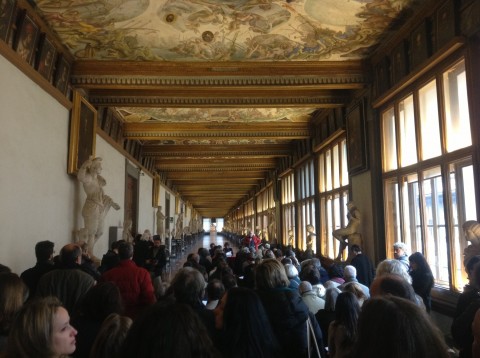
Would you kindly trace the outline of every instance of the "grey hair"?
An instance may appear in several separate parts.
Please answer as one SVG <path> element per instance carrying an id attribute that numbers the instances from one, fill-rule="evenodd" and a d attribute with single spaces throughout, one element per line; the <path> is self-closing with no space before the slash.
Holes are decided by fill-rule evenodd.
<path id="1" fill-rule="evenodd" d="M 406 255 L 408 251 L 408 248 L 406 244 L 402 242 L 397 242 L 393 244 L 393 248 L 396 249 L 400 249 L 404 251 Z"/>
<path id="2" fill-rule="evenodd" d="M 376 271 L 376 277 L 380 277 L 386 274 L 392 274 L 400 276 L 405 279 L 408 283 L 412 283 L 411 277 L 407 271 L 406 266 L 398 260 L 394 259 L 386 259 L 378 264 Z"/>
<path id="3" fill-rule="evenodd" d="M 292 264 L 286 264 L 284 265 L 286 274 L 289 279 L 291 279 L 297 276 L 298 276 L 298 271 L 296 267 Z"/>

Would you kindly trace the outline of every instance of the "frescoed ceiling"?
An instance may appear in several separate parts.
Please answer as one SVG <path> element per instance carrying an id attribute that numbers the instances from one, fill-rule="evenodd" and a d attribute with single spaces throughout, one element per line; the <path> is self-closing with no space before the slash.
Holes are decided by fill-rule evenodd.
<path id="1" fill-rule="evenodd" d="M 77 59 L 167 61 L 311 61 L 354 59 L 361 59 L 379 39 L 401 10 L 411 4 L 411 0 L 302 0 L 298 1 L 266 0 L 236 0 L 228 1 L 206 0 L 98 0 L 94 1 L 56 0 L 37 0 L 37 6 Z"/>
<path id="2" fill-rule="evenodd" d="M 94 106 L 112 108 L 124 121 L 124 137 L 141 142 L 143 153 L 155 157 L 156 170 L 167 178 L 168 183 L 206 217 L 221 217 L 260 187 L 259 183 L 278 167 L 278 160 L 292 153 L 293 143 L 310 137 L 309 127 L 312 113 L 324 109 L 338 108 L 347 105 L 356 91 L 366 88 L 371 80 L 368 58 L 377 45 L 426 1 L 419 0 L 103 0 L 35 0 L 36 10 L 58 36 L 75 60 L 71 78 L 73 86 L 84 91 Z"/>

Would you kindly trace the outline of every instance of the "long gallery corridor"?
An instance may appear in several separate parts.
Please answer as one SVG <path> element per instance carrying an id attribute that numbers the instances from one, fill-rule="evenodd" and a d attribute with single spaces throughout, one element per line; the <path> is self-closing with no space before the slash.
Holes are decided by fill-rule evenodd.
<path id="1" fill-rule="evenodd" d="M 197 253 L 198 249 L 202 247 L 209 249 L 211 243 L 215 243 L 215 245 L 221 245 L 223 248 L 223 245 L 226 240 L 223 235 L 214 233 L 206 233 L 201 237 L 200 237 L 191 244 L 185 246 L 183 250 L 170 258 L 170 268 L 167 268 L 166 272 L 163 278 L 164 281 L 170 281 L 175 275 L 178 270 L 182 268 L 187 259 L 188 254 L 193 253 Z M 235 246 L 232 242 L 232 246 L 235 253 L 236 251 Z"/>

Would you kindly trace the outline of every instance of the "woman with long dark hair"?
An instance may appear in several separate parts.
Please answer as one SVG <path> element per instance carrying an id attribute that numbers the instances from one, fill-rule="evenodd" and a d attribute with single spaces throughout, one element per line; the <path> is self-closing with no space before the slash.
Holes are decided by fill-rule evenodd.
<path id="1" fill-rule="evenodd" d="M 305 357 L 313 350 L 314 354 L 310 353 L 311 357 L 325 357 L 324 345 L 321 330 L 315 318 L 303 301 L 298 291 L 288 288 L 289 282 L 283 265 L 275 259 L 264 259 L 257 267 L 255 271 L 255 277 L 256 291 L 265 308 L 269 321 L 278 340 L 281 346 L 283 354 L 288 357 Z M 318 354 L 315 346 L 311 344 L 315 340 L 318 347 Z"/>
<path id="2" fill-rule="evenodd" d="M 131 327 L 123 344 L 120 357 L 125 358 L 139 357 L 144 358 L 171 357 L 194 358 L 219 358 L 219 353 L 215 348 L 204 325 L 198 316 L 189 305 L 181 303 L 174 303 L 164 300 L 157 303 L 146 309 L 141 315 L 136 318 Z"/>
<path id="3" fill-rule="evenodd" d="M 352 292 L 343 292 L 337 297 L 335 312 L 335 319 L 329 326 L 328 340 L 329 356 L 331 358 L 339 358 L 350 357 L 357 333 L 357 324 L 360 311 L 360 306 L 357 298 Z"/>
<path id="4" fill-rule="evenodd" d="M 257 357 L 255 358 L 282 357 L 280 347 L 270 324 L 264 307 L 257 294 L 252 290 L 248 288 L 238 287 L 233 287 L 223 297 L 215 310 L 215 326 L 220 331 L 221 341 L 217 344 L 224 357 L 240 358 Z"/>
<path id="5" fill-rule="evenodd" d="M 393 296 L 373 297 L 366 301 L 362 308 L 358 322 L 358 329 L 353 358 L 402 358 L 406 357 L 413 358 L 449 358 L 448 348 L 441 333 L 424 310 L 411 301 L 406 299 Z"/>
<path id="6" fill-rule="evenodd" d="M 415 293 L 421 297 L 425 305 L 427 312 L 430 312 L 431 308 L 431 297 L 430 293 L 432 288 L 434 284 L 434 278 L 432 272 L 428 263 L 423 255 L 419 252 L 415 252 L 409 256 L 410 271 L 409 273 L 412 278 L 412 286 L 414 289 Z"/>

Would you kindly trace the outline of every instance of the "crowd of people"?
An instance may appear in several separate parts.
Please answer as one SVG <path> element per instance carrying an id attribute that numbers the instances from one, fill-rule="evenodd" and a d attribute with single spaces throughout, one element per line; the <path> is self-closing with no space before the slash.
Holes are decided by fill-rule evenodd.
<path id="1" fill-rule="evenodd" d="M 227 240 L 223 246 L 212 244 L 189 254 L 184 264 L 169 282 L 162 281 L 162 272 L 168 253 L 159 238 L 143 233 L 132 243 L 121 240 L 113 243 L 98 268 L 78 244 L 67 244 L 54 257 L 54 244 L 49 241 L 38 242 L 35 247 L 37 264 L 19 275 L 0 265 L 0 357 L 84 357 L 88 358 L 165 357 L 302 357 L 360 358 L 409 357 L 435 358 L 450 357 L 453 351 L 446 344 L 443 335 L 430 318 L 431 302 L 430 292 L 434 283 L 434 277 L 423 255 L 418 252 L 408 255 L 406 246 L 400 242 L 394 245 L 395 258 L 383 260 L 375 267 L 357 244 L 351 248 L 352 256 L 348 264 L 319 255 L 306 257 L 290 246 L 275 245 L 257 240 L 250 234 L 233 247 Z M 462 357 L 477 357 L 480 345 L 480 256 L 474 256 L 466 266 L 470 281 L 460 298 L 452 327 L 452 335 Z"/>

